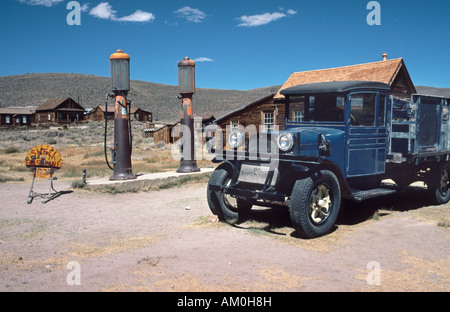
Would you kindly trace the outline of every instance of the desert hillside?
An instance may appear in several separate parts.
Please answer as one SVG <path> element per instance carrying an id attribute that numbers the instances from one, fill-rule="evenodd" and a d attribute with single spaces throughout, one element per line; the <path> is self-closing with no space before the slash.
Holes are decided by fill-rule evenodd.
<path id="1" fill-rule="evenodd" d="M 71 97 L 87 109 L 104 103 L 105 94 L 110 91 L 110 78 L 82 74 L 48 73 L 46 74 L 31 74 L 0 77 L 0 107 L 36 107 L 53 98 Z M 178 92 L 178 87 L 169 85 L 132 80 L 129 96 L 133 107 L 139 107 L 153 113 L 155 120 L 162 122 L 170 122 L 180 120 L 181 102 L 176 99 Z M 217 118 L 233 110 L 256 100 L 272 92 L 277 91 L 280 86 L 266 87 L 246 91 L 234 90 L 208 89 L 197 88 L 194 98 L 194 114 L 200 116 L 213 116 Z"/>

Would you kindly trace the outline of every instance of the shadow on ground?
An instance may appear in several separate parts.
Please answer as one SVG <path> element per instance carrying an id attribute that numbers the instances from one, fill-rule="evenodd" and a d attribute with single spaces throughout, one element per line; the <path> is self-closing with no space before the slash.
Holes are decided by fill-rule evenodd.
<path id="1" fill-rule="evenodd" d="M 343 200 L 340 212 L 334 228 L 332 232 L 338 229 L 340 225 L 352 226 L 360 224 L 370 219 L 384 216 L 394 212 L 401 212 L 414 210 L 433 205 L 432 199 L 426 188 L 412 186 L 401 189 L 395 194 L 367 200 L 359 203 L 349 200 Z M 284 233 L 280 233 L 277 229 L 288 227 L 292 227 L 288 207 L 266 208 L 255 206 L 250 215 L 250 221 L 259 223 L 257 227 L 247 226 L 241 226 L 239 223 L 232 226 L 239 228 L 262 230 L 275 235 L 287 235 Z M 303 238 L 294 231 L 292 237 Z M 261 226 L 261 224 L 268 224 Z"/>

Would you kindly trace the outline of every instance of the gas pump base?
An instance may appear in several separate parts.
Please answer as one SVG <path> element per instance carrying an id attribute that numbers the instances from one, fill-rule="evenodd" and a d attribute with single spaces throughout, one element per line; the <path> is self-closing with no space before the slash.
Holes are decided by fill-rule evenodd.
<path id="1" fill-rule="evenodd" d="M 181 160 L 180 165 L 176 172 L 181 173 L 199 172 L 200 170 L 197 166 L 196 161 L 194 160 Z"/>
<path id="2" fill-rule="evenodd" d="M 137 176 L 132 173 L 121 173 L 116 175 L 115 175 L 109 178 L 110 181 L 123 180 L 133 180 L 137 178 Z"/>

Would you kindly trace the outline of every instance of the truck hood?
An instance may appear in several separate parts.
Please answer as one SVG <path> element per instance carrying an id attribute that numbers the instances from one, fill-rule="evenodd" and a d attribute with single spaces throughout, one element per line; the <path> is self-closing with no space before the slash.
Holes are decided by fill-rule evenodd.
<path id="1" fill-rule="evenodd" d="M 340 129 L 333 128 L 327 127 L 296 127 L 294 128 L 290 128 L 285 131 L 280 132 L 280 134 L 288 132 L 293 134 L 296 142 L 300 142 L 298 147 L 294 149 L 294 154 L 315 157 L 319 157 L 319 146 L 324 139 L 329 142 L 331 147 L 332 152 L 336 147 L 340 146 L 344 143 L 344 139 L 345 131 Z"/>

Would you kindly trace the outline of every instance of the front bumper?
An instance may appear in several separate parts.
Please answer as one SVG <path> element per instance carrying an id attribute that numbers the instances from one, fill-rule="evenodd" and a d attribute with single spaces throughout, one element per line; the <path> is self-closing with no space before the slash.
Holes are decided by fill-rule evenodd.
<path id="1" fill-rule="evenodd" d="M 210 185 L 210 191 L 222 192 L 236 197 L 247 199 L 256 200 L 262 200 L 274 202 L 285 202 L 286 196 L 273 190 L 257 190 L 245 189 L 237 187 L 237 185 L 228 187 L 226 186 L 220 186 Z"/>

